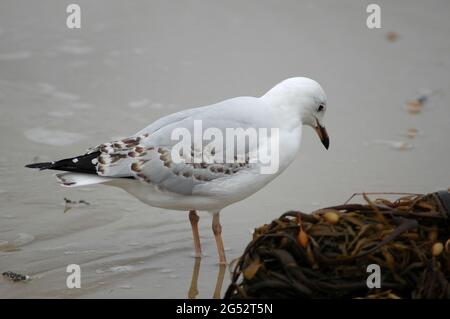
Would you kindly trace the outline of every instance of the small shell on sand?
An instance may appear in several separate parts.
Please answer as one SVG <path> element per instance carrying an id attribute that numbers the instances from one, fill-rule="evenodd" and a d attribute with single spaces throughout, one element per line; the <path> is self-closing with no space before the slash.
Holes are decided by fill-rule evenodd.
<path id="1" fill-rule="evenodd" d="M 407 111 L 411 114 L 417 114 L 421 112 L 423 108 L 423 103 L 418 100 L 411 100 L 413 101 L 409 101 L 406 106 L 407 107 Z"/>
<path id="2" fill-rule="evenodd" d="M 394 42 L 398 40 L 398 34 L 394 31 L 389 31 L 386 35 L 387 40 L 391 42 Z"/>

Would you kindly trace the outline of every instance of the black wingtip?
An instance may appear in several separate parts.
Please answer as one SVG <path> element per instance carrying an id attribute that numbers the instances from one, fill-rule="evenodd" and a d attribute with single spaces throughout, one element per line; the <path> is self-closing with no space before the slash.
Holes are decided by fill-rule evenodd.
<path id="1" fill-rule="evenodd" d="M 25 165 L 25 167 L 30 168 L 44 170 L 42 169 L 46 169 L 52 166 L 55 163 L 48 162 L 44 162 L 42 163 L 36 163 Z"/>
<path id="2" fill-rule="evenodd" d="M 100 151 L 90 153 L 86 154 L 53 162 L 34 163 L 26 165 L 25 167 L 35 169 L 45 170 L 47 169 L 74 172 L 90 174 L 97 174 L 96 168 L 96 164 L 92 161 L 100 155 Z"/>

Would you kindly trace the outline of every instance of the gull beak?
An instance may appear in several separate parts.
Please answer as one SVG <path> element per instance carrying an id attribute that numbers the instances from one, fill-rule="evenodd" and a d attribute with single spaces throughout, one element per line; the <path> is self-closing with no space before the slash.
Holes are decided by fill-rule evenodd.
<path id="1" fill-rule="evenodd" d="M 315 130 L 317 133 L 322 143 L 327 150 L 329 147 L 329 137 L 327 132 L 324 126 L 320 125 L 319 121 L 316 118 L 316 125 Z"/>

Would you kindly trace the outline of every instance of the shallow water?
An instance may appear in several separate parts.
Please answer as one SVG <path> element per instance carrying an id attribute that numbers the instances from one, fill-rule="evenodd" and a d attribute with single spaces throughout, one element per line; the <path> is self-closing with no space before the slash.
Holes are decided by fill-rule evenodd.
<path id="1" fill-rule="evenodd" d="M 120 190 L 102 186 L 79 189 L 65 189 L 58 187 L 51 172 L 36 172 L 22 167 L 29 162 L 52 160 L 79 154 L 91 146 L 134 133 L 161 116 L 189 107 L 208 104 L 236 95 L 260 95 L 280 80 L 295 75 L 304 75 L 317 79 L 327 91 L 329 106 L 326 120 L 332 147 L 326 152 L 311 129 L 305 129 L 301 152 L 288 170 L 271 184 L 250 198 L 227 208 L 222 213 L 223 235 L 229 260 L 238 257 L 251 238 L 251 230 L 291 209 L 306 211 L 342 202 L 354 192 L 375 191 L 429 192 L 449 187 L 450 78 L 449 3 L 445 1 L 382 1 L 382 30 L 368 30 L 365 25 L 367 3 L 354 1 L 284 1 L 282 5 L 274 1 L 185 1 L 181 4 L 164 1 L 78 1 L 82 9 L 82 30 L 68 30 L 65 26 L 65 8 L 63 2 L 45 0 L 38 3 L 27 1 L 1 1 L 0 9 L 0 272 L 9 270 L 30 275 L 34 278 L 29 283 L 13 283 L 0 277 L 0 297 L 85 297 L 183 298 L 188 296 L 195 262 L 187 214 L 147 207 Z M 210 217 L 205 213 L 199 222 L 205 256 L 200 264 L 197 297 L 213 297 L 219 271 Z M 82 289 L 66 288 L 66 267 L 74 262 L 82 268 Z M 432 94 L 419 114 L 410 114 L 405 108 L 407 102 L 430 90 Z M 78 205 L 65 212 L 64 197 L 87 201 L 91 205 Z M 418 129 L 420 133 L 414 138 L 404 137 L 408 128 Z M 388 31 L 398 32 L 398 39 L 391 43 L 386 37 Z M 221 294 L 230 281 L 226 272 Z M 405 142 L 412 147 L 396 147 Z"/>

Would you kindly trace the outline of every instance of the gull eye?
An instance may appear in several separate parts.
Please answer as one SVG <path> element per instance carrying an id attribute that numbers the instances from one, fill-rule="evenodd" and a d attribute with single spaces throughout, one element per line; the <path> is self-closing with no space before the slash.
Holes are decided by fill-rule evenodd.
<path id="1" fill-rule="evenodd" d="M 324 106 L 322 105 L 321 104 L 318 108 L 317 112 L 320 112 L 324 110 Z"/>

